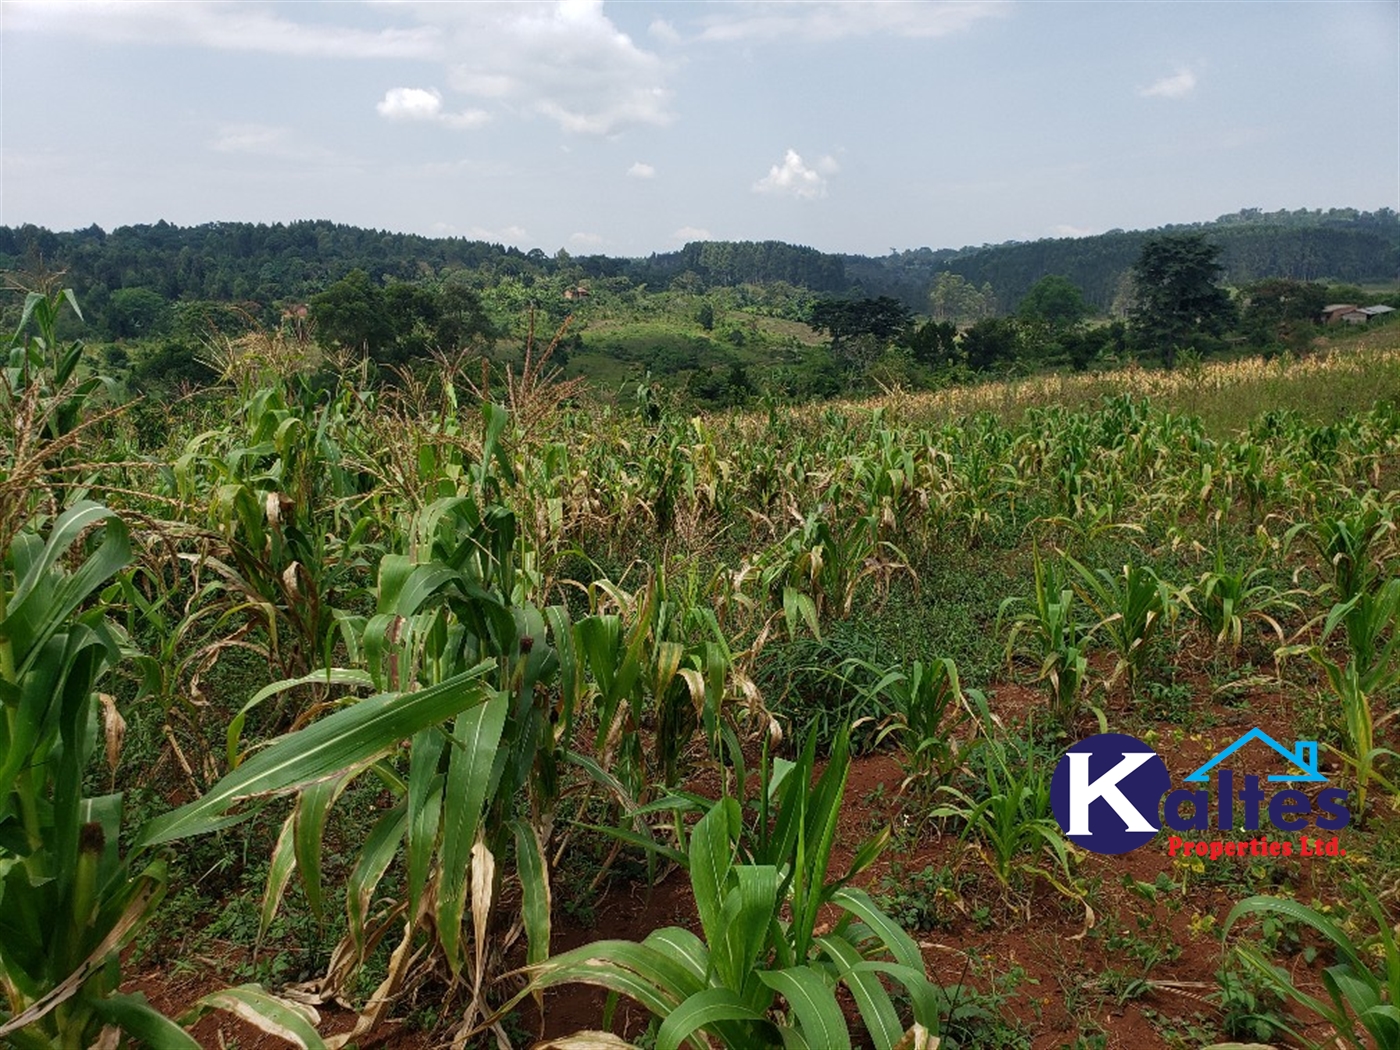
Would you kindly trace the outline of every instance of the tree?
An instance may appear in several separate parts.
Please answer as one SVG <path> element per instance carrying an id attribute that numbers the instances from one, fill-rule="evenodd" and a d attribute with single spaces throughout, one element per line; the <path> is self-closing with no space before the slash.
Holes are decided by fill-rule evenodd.
<path id="1" fill-rule="evenodd" d="M 1018 306 L 1017 313 L 1022 320 L 1046 323 L 1053 330 L 1060 331 L 1076 325 L 1090 314 L 1091 310 L 1078 287 L 1066 277 L 1058 274 L 1050 274 L 1041 278 L 1032 286 Z"/>
<path id="2" fill-rule="evenodd" d="M 959 273 L 943 272 L 937 275 L 929 294 L 930 314 L 935 321 L 944 321 L 956 324 L 967 324 L 995 316 L 998 301 L 989 282 L 985 282 L 980 290 Z"/>
<path id="3" fill-rule="evenodd" d="M 907 347 L 914 361 L 925 367 L 936 368 L 954 364 L 958 359 L 956 341 L 956 327 L 951 323 L 931 320 L 919 326 L 909 328 L 901 338 L 901 345 Z"/>
<path id="4" fill-rule="evenodd" d="M 1254 284 L 1245 289 L 1245 303 L 1242 313 L 1242 328 L 1251 343 L 1261 347 L 1276 343 L 1303 348 L 1315 331 L 1323 306 L 1333 301 L 1327 287 L 1321 284 L 1279 279 L 1269 279 Z"/>
<path id="5" fill-rule="evenodd" d="M 167 327 L 170 316 L 170 307 L 165 298 L 155 291 L 145 288 L 121 288 L 112 293 L 107 306 L 107 326 L 113 337 L 120 339 L 160 335 Z"/>
<path id="6" fill-rule="evenodd" d="M 848 338 L 867 335 L 886 342 L 892 339 L 906 328 L 911 318 L 910 311 L 896 299 L 886 296 L 856 300 L 822 299 L 813 305 L 811 315 L 812 328 L 830 333 L 835 345 Z"/>
<path id="7" fill-rule="evenodd" d="M 961 335 L 961 346 L 969 367 L 975 371 L 988 371 L 1003 363 L 1010 363 L 1016 359 L 1019 346 L 1018 324 L 1011 318 L 986 318 L 967 328 Z"/>
<path id="8" fill-rule="evenodd" d="M 475 291 L 460 281 L 450 280 L 442 285 L 439 294 L 439 310 L 437 322 L 436 337 L 438 348 L 446 352 L 450 352 L 463 348 L 479 337 L 489 342 L 497 335 L 479 297 Z M 556 364 L 562 365 L 562 361 L 556 360 Z"/>
<path id="9" fill-rule="evenodd" d="M 375 354 L 383 351 L 393 338 L 393 327 L 386 310 L 384 291 L 375 284 L 364 270 L 356 269 L 311 299 L 308 305 L 318 339 L 324 346 L 334 344 Z"/>
<path id="10" fill-rule="evenodd" d="M 1198 343 L 1203 338 L 1219 337 L 1228 327 L 1235 313 L 1227 292 L 1216 283 L 1224 269 L 1219 260 L 1221 249 L 1200 234 L 1172 234 L 1150 237 L 1144 242 L 1133 272 L 1137 300 L 1130 315 L 1130 324 L 1140 347 L 1160 353 L 1167 368 L 1173 367 L 1179 350 Z"/>

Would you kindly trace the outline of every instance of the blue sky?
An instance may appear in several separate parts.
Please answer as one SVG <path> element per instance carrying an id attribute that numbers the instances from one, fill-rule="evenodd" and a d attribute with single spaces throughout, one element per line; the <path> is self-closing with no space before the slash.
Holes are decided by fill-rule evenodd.
<path id="1" fill-rule="evenodd" d="M 828 250 L 881 254 L 893 248 L 948 247 L 1203 220 L 1241 208 L 1400 207 L 1400 3 L 1228 3 L 598 3 L 70 3 L 2 0 L 0 222 L 66 228 L 147 222 L 276 221 L 316 218 L 400 231 L 481 238 L 554 252 L 642 255 L 702 238 L 787 240 Z"/>

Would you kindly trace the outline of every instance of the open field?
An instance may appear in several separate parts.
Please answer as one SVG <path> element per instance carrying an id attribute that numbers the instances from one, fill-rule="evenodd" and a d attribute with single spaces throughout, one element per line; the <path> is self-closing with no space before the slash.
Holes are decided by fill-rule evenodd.
<path id="1" fill-rule="evenodd" d="M 874 399 L 688 418 L 659 401 L 594 406 L 526 373 L 480 397 L 465 373 L 366 390 L 347 371 L 320 388 L 298 372 L 299 350 L 286 334 L 251 335 L 225 347 L 226 384 L 196 400 L 110 412 L 52 330 L 62 299 L 35 303 L 35 332 L 10 359 L 0 455 L 0 700 L 5 705 L 0 950 L 16 1047 L 90 1045 L 108 1025 L 164 1046 L 186 1037 L 150 1009 L 181 1018 L 201 1046 L 380 1045 L 732 1046 L 1197 1047 L 1217 1042 L 1396 1047 L 1400 841 L 1393 713 L 1399 701 L 1400 325 L 1340 336 L 1304 357 L 1043 377 Z M 1174 787 L 1256 727 L 1285 747 L 1316 740 L 1320 778 L 1298 793 L 1311 818 L 1230 829 L 1195 801 L 1131 853 L 1101 854 L 1070 841 L 1056 815 L 1054 777 L 1068 746 L 1100 732 L 1131 734 L 1161 755 Z M 1294 771 L 1258 744 L 1227 763 L 1235 783 Z M 1329 789 L 1345 790 L 1346 826 L 1321 824 Z M 611 1030 L 588 1044 L 563 1039 L 578 1029 Z"/>

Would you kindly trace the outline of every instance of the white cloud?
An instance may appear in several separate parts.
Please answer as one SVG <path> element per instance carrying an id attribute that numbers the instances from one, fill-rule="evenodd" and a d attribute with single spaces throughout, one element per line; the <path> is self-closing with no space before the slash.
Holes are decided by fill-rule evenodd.
<path id="1" fill-rule="evenodd" d="M 600 234 L 585 232 L 576 232 L 569 237 L 570 243 L 574 244 L 581 247 L 595 248 L 605 243 L 605 238 Z"/>
<path id="2" fill-rule="evenodd" d="M 1149 86 L 1139 90 L 1138 94 L 1143 97 L 1156 97 L 1173 99 L 1187 96 L 1194 91 L 1197 83 L 1195 73 L 1187 68 L 1182 68 L 1173 74 L 1159 79 Z"/>
<path id="3" fill-rule="evenodd" d="M 375 106 L 380 115 L 392 120 L 436 120 L 441 115 L 442 103 L 441 94 L 435 89 L 427 89 L 400 87 L 388 90 L 384 98 Z"/>
<path id="4" fill-rule="evenodd" d="M 222 125 L 213 141 L 208 145 L 217 152 L 263 155 L 285 152 L 292 140 L 292 134 L 289 128 L 257 124 Z"/>
<path id="5" fill-rule="evenodd" d="M 605 15 L 601 0 L 562 0 L 558 3 L 414 4 L 421 18 L 441 24 L 452 38 L 449 85 L 468 96 L 494 100 L 516 112 L 546 117 L 568 132 L 610 136 L 639 126 L 664 126 L 672 121 L 666 66 L 656 54 L 643 50 Z"/>
<path id="6" fill-rule="evenodd" d="M 1049 232 L 1055 237 L 1066 238 L 1073 238 L 1093 235 L 1097 232 L 1094 228 L 1084 227 L 1078 227 L 1068 224 L 1055 224 L 1049 228 Z"/>
<path id="7" fill-rule="evenodd" d="M 425 0 L 401 3 L 372 3 L 355 8 L 355 19 L 377 18 L 382 25 L 373 29 L 334 23 L 349 8 L 315 4 L 316 18 L 294 19 L 309 5 L 205 2 L 149 2 L 142 0 L 56 3 L 37 0 L 0 0 L 5 5 L 5 31 L 24 30 L 79 35 L 111 43 L 158 43 L 314 58 L 418 60 L 430 64 L 424 72 L 471 99 L 488 100 L 515 115 L 546 117 L 568 132 L 610 136 L 635 127 L 663 126 L 671 122 L 669 68 L 658 55 L 641 47 L 611 21 L 599 0 L 494 0 L 476 3 L 436 3 Z M 436 121 L 446 127 L 474 127 L 486 120 L 485 110 L 450 113 L 450 100 L 441 100 L 444 107 Z M 413 118 L 386 96 L 380 111 L 389 106 L 396 117 Z"/>
<path id="8" fill-rule="evenodd" d="M 833 157 L 825 156 L 818 161 L 815 167 L 809 166 L 794 149 L 788 148 L 785 153 L 782 164 L 771 166 L 769 174 L 752 185 L 753 192 L 790 196 L 809 201 L 827 196 L 827 175 L 837 171 L 838 167 Z"/>
<path id="9" fill-rule="evenodd" d="M 684 226 L 672 233 L 672 240 L 678 242 L 704 241 L 712 239 L 712 233 L 707 229 L 690 226 Z"/>
<path id="10" fill-rule="evenodd" d="M 885 35 L 920 38 L 940 37 L 964 31 L 983 18 L 1004 16 L 1011 5 L 1005 0 L 925 0 L 921 2 L 870 3 L 865 0 L 815 0 L 799 4 L 782 0 L 754 0 L 722 6 L 721 12 L 707 17 L 701 39 L 720 41 L 746 39 L 786 40 L 796 37 L 823 41 L 862 36 Z"/>
<path id="11" fill-rule="evenodd" d="M 656 173 L 656 169 L 650 164 L 639 161 L 631 165 L 627 172 L 628 176 L 639 179 L 651 179 L 655 177 Z"/>
<path id="12" fill-rule="evenodd" d="M 439 46 L 439 33 L 430 24 L 411 28 L 388 27 L 374 31 L 331 25 L 297 23 L 273 13 L 266 5 L 246 3 L 217 3 L 198 0 L 175 3 L 129 0 L 53 3 L 40 0 L 5 0 L 6 31 L 19 29 L 73 34 L 112 43 L 159 43 L 169 45 L 197 45 L 221 50 L 244 51 L 307 57 L 358 58 L 419 58 L 431 56 Z"/>
<path id="13" fill-rule="evenodd" d="M 479 127 L 491 119 L 490 114 L 478 108 L 457 113 L 443 112 L 443 102 L 441 94 L 435 89 L 399 87 L 390 89 L 376 106 L 377 112 L 386 119 L 398 121 L 426 121 L 461 129 Z"/>
<path id="14" fill-rule="evenodd" d="M 528 232 L 522 227 L 513 224 L 497 229 L 489 229 L 479 226 L 471 226 L 465 229 L 463 236 L 473 239 L 513 245 L 517 247 L 521 246 L 529 236 Z"/>
<path id="15" fill-rule="evenodd" d="M 209 149 L 219 153 L 305 161 L 320 163 L 334 161 L 336 156 L 324 146 L 305 140 L 293 128 L 259 123 L 232 123 L 221 125 L 212 140 L 207 143 Z"/>
<path id="16" fill-rule="evenodd" d="M 681 42 L 682 36 L 669 21 L 662 19 L 656 19 L 648 26 L 648 33 L 663 44 L 674 45 Z"/>

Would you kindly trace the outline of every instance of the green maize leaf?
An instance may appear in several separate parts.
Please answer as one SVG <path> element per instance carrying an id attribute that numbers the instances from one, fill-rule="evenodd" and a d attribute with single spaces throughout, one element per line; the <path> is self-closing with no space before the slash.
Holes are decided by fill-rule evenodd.
<path id="1" fill-rule="evenodd" d="M 795 764 L 779 758 L 774 760 L 774 775 L 766 790 L 777 793 L 777 799 L 771 793 L 768 799 L 777 801 L 778 811 L 765 859 L 787 869 L 781 893 L 786 893 L 788 885 L 798 874 L 792 861 L 805 815 L 804 810 L 815 762 L 816 730 L 814 725 L 809 731 L 801 753 Z"/>
<path id="2" fill-rule="evenodd" d="M 861 919 L 890 952 L 898 963 L 922 973 L 924 968 L 922 956 L 916 944 L 903 929 L 879 908 L 864 890 L 851 887 L 843 887 L 831 895 L 830 902 L 852 913 Z"/>
<path id="3" fill-rule="evenodd" d="M 703 942 L 690 931 L 677 927 L 667 927 L 650 932 L 643 942 L 645 946 L 655 949 L 665 955 L 676 960 L 689 972 L 695 983 L 696 988 L 702 987 L 706 980 L 709 967 L 709 953 Z"/>
<path id="4" fill-rule="evenodd" d="M 642 980 L 659 997 L 669 1003 L 667 1010 L 704 988 L 703 982 L 697 980 L 687 967 L 661 950 L 648 944 L 619 940 L 607 940 L 591 943 L 552 957 L 536 967 L 526 968 L 531 972 L 549 978 L 547 987 L 579 978 L 575 977 L 558 978 L 556 971 L 567 971 L 572 974 L 586 973 L 595 968 L 628 972 Z M 664 1012 L 652 1011 L 663 1017 Z"/>
<path id="5" fill-rule="evenodd" d="M 41 926 L 40 917 L 51 914 L 56 906 L 56 887 L 52 878 L 45 876 L 35 877 L 24 863 L 12 858 L 0 858 L 0 940 L 5 948 L 0 960 L 6 976 L 28 1000 L 37 1000 L 47 989 L 46 975 L 51 966 L 47 924 Z"/>
<path id="6" fill-rule="evenodd" d="M 778 908 L 777 890 L 778 876 L 776 868 L 770 865 L 737 865 L 733 870 L 737 884 L 727 893 L 722 914 L 723 938 L 712 950 L 715 966 L 725 984 L 736 990 L 745 991 L 758 956 L 765 946 L 768 927 Z"/>
<path id="7" fill-rule="evenodd" d="M 593 955 L 567 966 L 557 965 L 557 959 L 546 962 L 535 973 L 530 985 L 517 996 L 517 1001 L 538 991 L 562 984 L 577 983 L 589 984 L 630 998 L 658 1017 L 668 1016 L 677 1006 L 678 1000 L 661 992 L 653 982 L 627 968 L 609 963 L 607 956 L 611 942 L 595 942 Z"/>
<path id="8" fill-rule="evenodd" d="M 814 637 L 820 641 L 821 637 L 816 606 L 811 597 L 790 586 L 784 586 L 783 593 L 784 618 L 790 638 L 795 638 L 798 621 L 805 622 Z"/>
<path id="9" fill-rule="evenodd" d="M 362 958 L 365 950 L 365 925 L 371 901 L 375 890 L 396 854 L 406 831 L 408 822 L 407 804 L 402 800 L 398 805 L 382 814 L 370 832 L 346 886 L 346 902 L 349 931 L 359 954 Z"/>
<path id="10" fill-rule="evenodd" d="M 324 1050 L 325 1046 L 315 1027 L 320 1017 L 309 1007 L 271 995 L 256 984 L 246 984 L 216 991 L 199 999 L 181 1019 L 182 1024 L 191 1025 L 208 1010 L 215 1009 L 228 1012 L 266 1032 L 305 1050 Z"/>
<path id="11" fill-rule="evenodd" d="M 580 828 L 599 832 L 626 843 L 659 855 L 683 867 L 688 866 L 689 860 L 688 856 L 673 847 L 659 842 L 648 832 L 644 834 L 624 828 L 588 824 L 580 822 L 576 826 Z"/>
<path id="12" fill-rule="evenodd" d="M 451 739 L 451 750 L 444 795 L 437 908 L 437 927 L 445 955 L 454 974 L 460 971 L 462 960 L 460 945 L 461 926 L 468 894 L 468 871 L 497 750 L 509 703 L 509 693 L 496 690 L 486 703 L 457 715 Z"/>
<path id="13" fill-rule="evenodd" d="M 840 977 L 850 989 L 860 1011 L 860 1015 L 878 1050 L 891 1050 L 905 1032 L 888 993 L 874 973 L 857 971 L 853 969 L 866 961 L 855 947 L 840 937 L 820 936 L 813 942 L 835 962 Z"/>
<path id="14" fill-rule="evenodd" d="M 837 736 L 830 759 L 812 794 L 808 816 L 806 839 L 810 868 L 804 875 L 806 891 L 802 899 L 794 899 L 795 920 L 798 936 L 795 948 L 799 958 L 805 957 L 810 944 L 810 935 L 816 921 L 817 913 L 826 895 L 824 889 L 826 872 L 829 865 L 840 813 L 840 805 L 849 773 L 850 763 L 848 733 L 843 729 Z"/>
<path id="15" fill-rule="evenodd" d="M 922 967 L 916 968 L 876 960 L 861 962 L 852 966 L 851 973 L 858 976 L 868 973 L 875 974 L 884 974 L 900 982 L 910 997 L 915 1022 L 932 1033 L 937 1034 L 942 1003 L 939 993 L 927 978 Z"/>
<path id="16" fill-rule="evenodd" d="M 705 642 L 703 663 L 705 683 L 705 702 L 703 721 L 707 739 L 713 750 L 720 724 L 727 677 L 734 661 L 724 642 Z M 713 622 L 713 613 L 707 609 L 707 613 Z M 719 635 L 719 626 L 714 623 L 715 632 Z"/>
<path id="17" fill-rule="evenodd" d="M 1334 1010 L 1330 1009 L 1327 1004 L 1315 998 L 1293 985 L 1287 974 L 1262 957 L 1257 950 L 1238 944 L 1235 949 L 1236 956 L 1257 974 L 1267 986 L 1282 997 L 1288 997 L 1308 1011 L 1328 1019 L 1334 1023 L 1343 1023 Z"/>
<path id="18" fill-rule="evenodd" d="M 888 825 L 861 843 L 846 872 L 835 884 L 836 887 L 844 885 L 870 867 L 884 852 L 893 835 L 893 829 Z"/>
<path id="19" fill-rule="evenodd" d="M 93 503 L 82 502 L 60 516 L 42 552 L 25 567 L 0 629 L 0 637 L 10 639 L 18 674 L 22 677 L 35 663 L 43 643 L 63 626 L 77 607 L 132 560 L 128 529 L 112 511 Z M 54 579 L 55 562 L 71 547 L 84 529 L 105 522 L 103 540 L 99 549 L 88 556 L 76 571 Z M 21 543 L 22 537 L 16 537 L 12 544 L 17 576 L 21 574 L 20 551 L 28 546 L 31 554 L 34 546 Z"/>
<path id="20" fill-rule="evenodd" d="M 435 726 L 418 731 L 411 741 L 408 798 L 408 838 L 407 861 L 410 916 L 417 916 L 436 846 L 441 812 L 443 775 L 438 772 L 443 749 L 446 745 L 446 735 Z"/>
<path id="21" fill-rule="evenodd" d="M 1313 909 L 1294 900 L 1258 895 L 1243 899 L 1233 907 L 1226 920 L 1222 934 L 1227 934 L 1237 920 L 1247 915 L 1274 913 L 1312 928 L 1323 936 L 1332 941 L 1346 961 L 1358 970 L 1366 970 L 1350 937 L 1332 920 Z"/>
<path id="22" fill-rule="evenodd" d="M 231 722 L 227 731 L 227 750 L 226 759 L 230 770 L 236 768 L 240 760 L 238 748 L 246 720 L 251 711 L 271 697 L 293 688 L 305 685 L 343 685 L 373 687 L 373 678 L 366 672 L 360 670 L 335 668 L 313 672 L 300 678 L 288 679 L 273 683 L 258 691 L 239 711 Z"/>
<path id="23" fill-rule="evenodd" d="M 294 811 L 294 850 L 304 892 L 313 915 L 319 920 L 322 916 L 321 879 L 321 855 L 325 824 L 330 808 L 353 779 L 365 768 L 361 764 L 341 774 L 310 784 L 299 793 Z"/>
<path id="24" fill-rule="evenodd" d="M 86 957 L 61 979 L 49 971 L 49 964 L 54 961 L 48 950 L 47 937 L 43 937 L 44 957 L 40 968 L 32 974 L 39 983 L 33 995 L 25 996 L 34 1000 L 27 1008 L 0 1025 L 0 1037 L 8 1036 L 39 1020 L 79 992 L 93 975 L 107 967 L 115 957 L 144 927 L 165 893 L 168 877 L 164 861 L 155 861 L 120 890 L 104 901 L 93 924 L 93 929 L 106 931 Z M 17 883 L 13 881 L 14 871 L 24 866 L 15 864 L 5 881 L 5 898 L 12 904 Z M 14 965 L 10 958 L 10 944 L 7 940 L 5 967 L 8 978 L 15 980 Z"/>
<path id="25" fill-rule="evenodd" d="M 738 802 L 725 798 L 714 806 L 695 826 L 691 833 L 689 851 L 692 888 L 707 943 L 713 946 L 722 943 L 725 931 L 722 921 L 724 890 L 733 861 L 733 848 L 730 834 L 731 810 L 737 812 Z"/>
<path id="26" fill-rule="evenodd" d="M 209 831 L 235 804 L 247 799 L 284 792 L 338 772 L 388 752 L 420 730 L 466 710 L 483 705 L 492 695 L 480 679 L 494 665 L 487 662 L 428 689 L 406 694 L 382 694 L 357 702 L 281 739 L 244 762 L 239 768 L 220 780 L 204 797 L 152 820 L 137 833 L 136 846 L 142 848 Z"/>
<path id="27" fill-rule="evenodd" d="M 293 811 L 284 821 L 273 851 L 266 885 L 262 903 L 256 944 L 260 946 L 277 912 L 296 865 L 296 856 L 294 846 L 294 835 L 296 815 Z"/>
<path id="28" fill-rule="evenodd" d="M 582 697 L 584 682 L 579 665 L 578 649 L 575 643 L 575 631 L 567 609 L 562 606 L 552 606 L 545 610 L 545 617 L 549 625 L 553 646 L 559 660 L 559 684 L 560 706 L 558 714 L 558 731 L 563 746 L 567 746 L 572 737 L 573 719 Z"/>
<path id="29" fill-rule="evenodd" d="M 129 994 L 114 994 L 88 1002 L 94 1012 L 106 1022 L 117 1027 L 147 1046 L 171 1050 L 199 1050 L 199 1043 L 182 1028 L 150 1005 L 143 993 Z"/>
<path id="30" fill-rule="evenodd" d="M 54 702 L 59 690 L 59 681 L 67 668 L 64 655 L 67 645 L 66 636 L 48 638 L 40 649 L 41 657 L 30 671 L 19 678 L 17 701 L 5 703 L 12 715 L 13 726 L 10 719 L 0 719 L 0 731 L 6 732 L 5 747 L 0 763 L 0 798 L 9 799 L 16 776 L 32 761 L 41 739 L 50 738 L 57 732 L 58 705 Z"/>
<path id="31" fill-rule="evenodd" d="M 409 568 L 405 577 L 400 581 L 395 574 L 393 591 L 386 593 L 383 584 L 384 574 L 388 571 L 387 567 L 381 569 L 381 590 L 379 608 L 381 612 L 390 612 L 406 618 L 417 614 L 430 597 L 447 583 L 460 578 L 460 574 L 448 566 L 436 563 L 425 565 L 416 565 Z M 398 556 L 388 555 L 383 561 L 387 563 Z M 392 605 L 385 599 L 392 598 Z"/>
<path id="32" fill-rule="evenodd" d="M 729 988 L 708 988 L 688 998 L 667 1016 L 657 1032 L 656 1050 L 676 1050 L 687 1040 L 702 1048 L 708 1045 L 704 1039 L 691 1039 L 695 1033 L 718 1022 L 731 1021 L 764 1022 L 764 1016 L 748 1006 Z"/>
<path id="33" fill-rule="evenodd" d="M 1375 1012 L 1381 1008 L 1380 988 L 1369 974 L 1359 976 L 1346 965 L 1325 968 L 1322 977 L 1324 986 L 1333 1000 L 1340 1007 L 1343 1003 L 1354 1012 L 1363 1025 L 1374 1032 L 1370 1024 L 1379 1017 Z"/>
<path id="34" fill-rule="evenodd" d="M 824 1050 L 850 1050 L 851 1045 L 848 1027 L 832 989 L 814 969 L 802 966 L 776 971 L 758 971 L 758 978 L 785 998 L 797 1018 L 803 1038 L 813 1047 L 820 1047 Z"/>
<path id="35" fill-rule="evenodd" d="M 518 873 L 522 889 L 522 912 L 527 941 L 527 964 L 541 963 L 549 954 L 551 923 L 551 892 L 545 851 L 538 830 L 520 819 L 512 822 L 516 845 Z"/>

